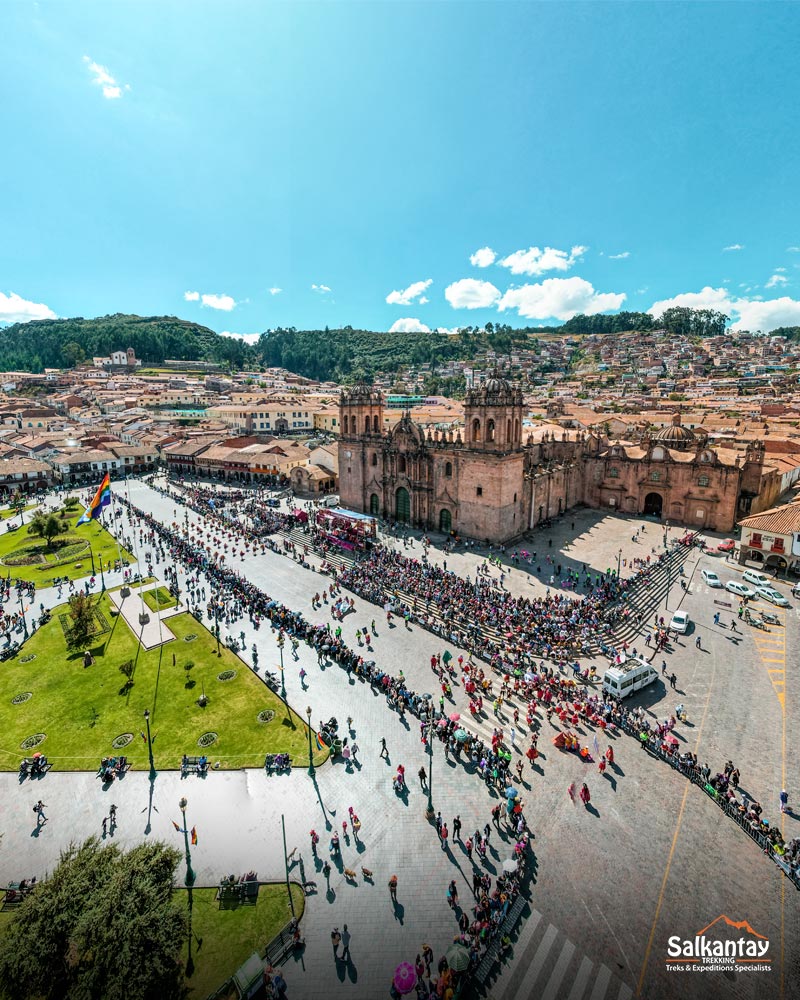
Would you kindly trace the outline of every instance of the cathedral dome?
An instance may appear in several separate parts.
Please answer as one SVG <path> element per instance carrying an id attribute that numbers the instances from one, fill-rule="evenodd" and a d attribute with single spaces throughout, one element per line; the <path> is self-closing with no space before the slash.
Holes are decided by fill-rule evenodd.
<path id="1" fill-rule="evenodd" d="M 512 392 L 512 388 L 509 382 L 505 379 L 497 375 L 493 375 L 483 383 L 482 387 L 489 395 L 500 395 Z"/>
<path id="2" fill-rule="evenodd" d="M 678 448 L 689 445 L 696 440 L 696 436 L 693 431 L 686 427 L 682 426 L 680 413 L 675 413 L 673 417 L 671 426 L 664 428 L 651 437 L 653 441 L 662 443 L 668 447 L 674 447 Z"/>

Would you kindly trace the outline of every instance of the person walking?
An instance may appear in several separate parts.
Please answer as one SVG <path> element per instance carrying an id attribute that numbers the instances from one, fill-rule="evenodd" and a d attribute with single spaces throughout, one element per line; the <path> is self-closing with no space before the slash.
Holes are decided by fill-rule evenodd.
<path id="1" fill-rule="evenodd" d="M 419 770 L 418 774 L 421 786 L 424 790 L 427 780 L 427 773 L 423 765 Z"/>
<path id="2" fill-rule="evenodd" d="M 33 810 L 37 815 L 37 829 L 47 821 L 43 811 L 46 807 L 41 799 L 34 805 Z"/>
<path id="3" fill-rule="evenodd" d="M 779 795 L 780 809 L 781 813 L 786 813 L 788 810 L 788 792 L 784 789 L 782 789 Z"/>
<path id="4" fill-rule="evenodd" d="M 730 624 L 730 628 L 733 633 L 738 633 L 738 628 L 737 628 L 735 619 L 732 619 Z"/>
<path id="5" fill-rule="evenodd" d="M 396 874 L 393 874 L 389 880 L 388 885 L 390 893 L 390 897 L 393 903 L 397 903 L 397 892 L 398 878 Z"/>
<path id="6" fill-rule="evenodd" d="M 333 952 L 335 960 L 338 960 L 339 957 L 338 952 L 338 948 L 341 941 L 341 935 L 337 927 L 333 927 L 331 934 L 331 939 L 333 948 Z"/>
<path id="7" fill-rule="evenodd" d="M 440 838 L 441 846 L 444 851 L 447 851 L 448 843 L 448 829 L 446 823 L 443 823 L 440 832 Z"/>
<path id="8" fill-rule="evenodd" d="M 350 959 L 350 946 L 351 936 L 347 924 L 344 924 L 341 936 L 342 951 L 341 955 L 341 959 L 345 961 Z"/>
<path id="9" fill-rule="evenodd" d="M 105 839 L 107 835 L 108 818 L 104 816 L 102 820 L 102 837 Z"/>
<path id="10" fill-rule="evenodd" d="M 670 676 L 669 681 L 670 679 L 670 685 L 672 689 L 676 689 L 676 675 L 673 671 Z"/>
<path id="11" fill-rule="evenodd" d="M 573 803 L 575 803 L 575 799 L 576 787 L 574 782 L 569 784 L 567 789 L 567 793 Z"/>
<path id="12" fill-rule="evenodd" d="M 461 825 L 460 815 L 457 815 L 454 819 L 452 825 L 453 840 L 460 840 Z"/>
<path id="13" fill-rule="evenodd" d="M 381 737 L 381 749 L 379 757 L 388 759 L 388 751 L 385 737 Z"/>
<path id="14" fill-rule="evenodd" d="M 701 642 L 701 638 L 698 634 L 695 645 L 697 649 L 702 649 Z"/>
<path id="15" fill-rule="evenodd" d="M 591 799 L 589 789 L 587 784 L 583 783 L 580 790 L 579 795 L 582 802 L 587 809 Z"/>
<path id="16" fill-rule="evenodd" d="M 112 833 L 117 824 L 116 819 L 116 805 L 112 803 L 109 808 L 109 822 Z"/>

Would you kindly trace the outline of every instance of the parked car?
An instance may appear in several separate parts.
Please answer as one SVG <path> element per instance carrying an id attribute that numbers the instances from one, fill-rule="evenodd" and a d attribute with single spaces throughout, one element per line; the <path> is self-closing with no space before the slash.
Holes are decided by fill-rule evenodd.
<path id="1" fill-rule="evenodd" d="M 689 628 L 690 620 L 688 613 L 679 609 L 673 615 L 669 625 L 669 629 L 680 634 L 686 634 Z"/>
<path id="2" fill-rule="evenodd" d="M 703 581 L 709 586 L 713 588 L 720 588 L 723 586 L 722 582 L 716 573 L 710 570 L 704 569 L 701 574 Z"/>
<path id="3" fill-rule="evenodd" d="M 725 583 L 725 589 L 732 593 L 736 594 L 737 596 L 751 598 L 755 596 L 755 591 L 738 581 L 731 580 Z"/>
<path id="4" fill-rule="evenodd" d="M 747 583 L 749 583 L 756 587 L 765 586 L 770 586 L 770 578 L 765 574 L 759 571 L 753 570 L 746 570 L 742 575 L 743 580 Z"/>
<path id="5" fill-rule="evenodd" d="M 757 595 L 762 598 L 780 607 L 790 607 L 789 601 L 778 591 L 774 588 L 769 586 L 762 586 L 756 588 Z"/>
<path id="6" fill-rule="evenodd" d="M 729 539 L 724 541 L 717 546 L 718 551 L 725 553 L 731 552 L 735 549 L 736 545 L 735 540 Z"/>

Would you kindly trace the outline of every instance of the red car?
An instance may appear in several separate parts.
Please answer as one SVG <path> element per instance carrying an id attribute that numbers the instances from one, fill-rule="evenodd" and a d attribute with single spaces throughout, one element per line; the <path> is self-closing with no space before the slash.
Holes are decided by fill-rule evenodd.
<path id="1" fill-rule="evenodd" d="M 719 552 L 731 552 L 735 549 L 736 545 L 735 540 L 726 540 L 717 547 Z"/>

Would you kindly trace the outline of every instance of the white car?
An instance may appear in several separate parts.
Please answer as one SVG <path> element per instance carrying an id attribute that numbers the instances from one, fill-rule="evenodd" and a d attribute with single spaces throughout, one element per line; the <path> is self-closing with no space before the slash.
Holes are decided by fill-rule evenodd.
<path id="1" fill-rule="evenodd" d="M 725 589 L 732 593 L 736 594 L 737 596 L 751 598 L 756 596 L 755 591 L 738 581 L 730 580 L 725 585 Z"/>
<path id="2" fill-rule="evenodd" d="M 669 629 L 677 633 L 684 634 L 687 632 L 690 624 L 690 619 L 687 612 L 679 610 L 674 613 L 669 625 Z"/>
<path id="3" fill-rule="evenodd" d="M 709 586 L 713 588 L 720 588 L 723 586 L 722 582 L 716 573 L 710 570 L 704 569 L 701 574 L 703 581 Z"/>
<path id="4" fill-rule="evenodd" d="M 772 587 L 766 586 L 757 587 L 757 595 L 762 598 L 780 607 L 791 607 L 790 603 L 782 594 Z"/>
<path id="5" fill-rule="evenodd" d="M 770 578 L 765 574 L 759 571 L 747 569 L 742 575 L 743 580 L 751 584 L 755 587 L 766 587 L 770 586 Z"/>

